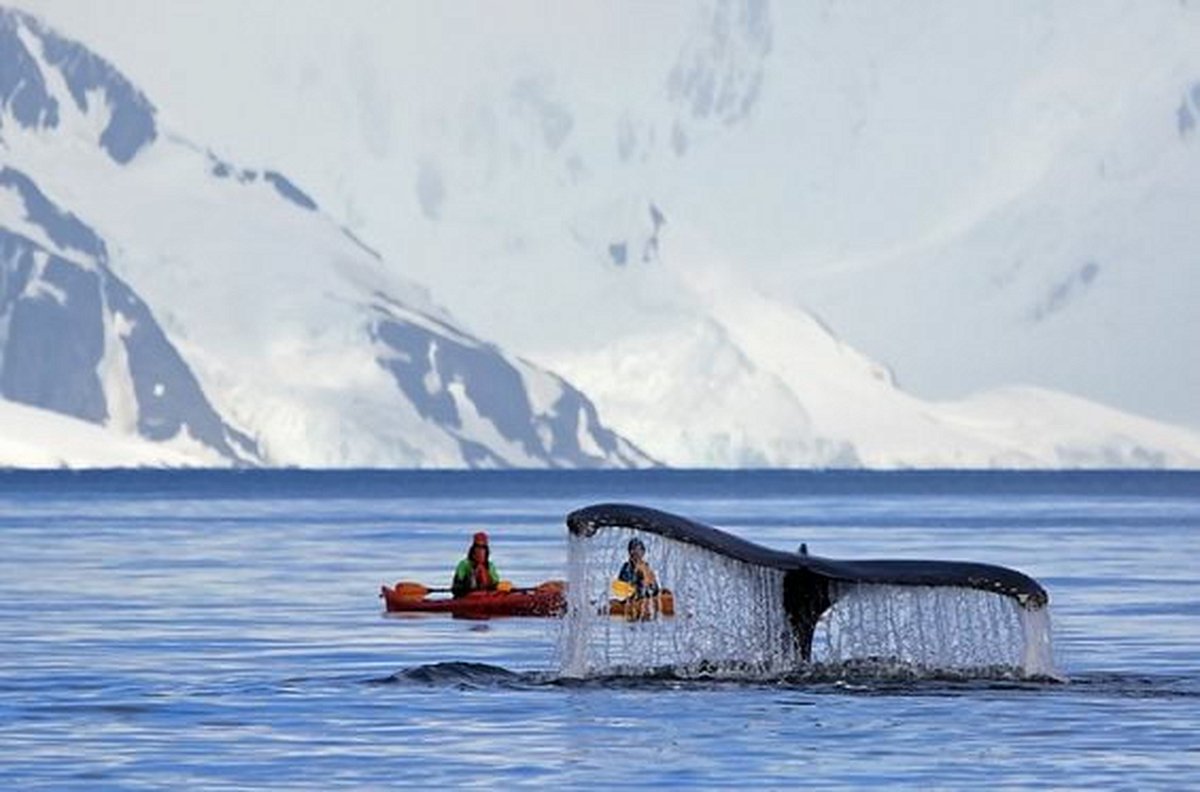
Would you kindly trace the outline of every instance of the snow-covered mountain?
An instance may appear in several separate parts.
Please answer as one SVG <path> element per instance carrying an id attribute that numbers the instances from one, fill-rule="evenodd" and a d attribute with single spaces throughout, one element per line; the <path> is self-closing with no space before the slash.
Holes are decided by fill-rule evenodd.
<path id="1" fill-rule="evenodd" d="M 649 458 L 602 423 L 593 404 L 562 378 L 510 355 L 468 333 L 419 288 L 385 269 L 378 256 L 322 213 L 314 201 L 278 171 L 238 168 L 162 130 L 151 103 L 106 61 L 19 11 L 0 10 L 0 392 L 5 399 L 100 425 L 117 437 L 139 437 L 166 445 L 161 459 L 206 464 L 461 466 L 618 466 L 648 464 Z M 115 456 L 58 454 L 50 447 L 31 461 L 20 453 L 4 462 L 41 465 L 45 457 L 83 465 Z M 125 441 L 135 465 L 151 459 L 138 444 Z M 8 409 L 8 421 L 28 414 Z"/>
<path id="2" fill-rule="evenodd" d="M 611 0 L 411 5 L 323 0 L 210 1 L 184 15 L 156 0 L 123 0 L 119 14 L 103 3 L 21 0 L 111 57 L 188 131 L 236 160 L 270 163 L 304 184 L 328 211 L 489 338 L 538 359 L 547 346 L 588 348 L 596 339 L 576 331 L 574 317 L 593 304 L 599 267 L 636 261 L 650 203 L 667 219 L 660 238 L 683 226 L 703 230 L 707 244 L 761 290 L 821 317 L 843 340 L 890 367 L 906 390 L 925 399 L 959 398 L 985 388 L 1020 383 L 1062 390 L 1136 413 L 1200 429 L 1197 280 L 1188 269 L 1200 232 L 1191 219 L 1196 202 L 1200 8 L 1195 2 L 948 3 L 920 0 L 900 4 L 721 0 L 677 4 Z"/>
<path id="3" fill-rule="evenodd" d="M 98 111 L 54 78 L 52 32 L 13 13 L 14 40 L 53 85 L 63 122 L 10 123 L 33 112 L 25 82 L 1 78 L 3 160 L 105 243 L 101 264 L 147 304 L 218 417 L 225 440 L 272 464 L 644 464 L 648 456 L 672 465 L 1003 466 L 1200 466 L 1198 434 L 1054 391 L 1055 386 L 1132 407 L 1146 390 L 1186 420 L 1188 400 L 1179 396 L 1200 370 L 1184 341 L 1195 334 L 1195 279 L 1185 275 L 1196 232 L 1185 220 L 1200 198 L 1185 172 L 1192 155 L 1194 10 L 1101 2 L 1077 9 L 1025 1 L 969 10 L 919 3 L 890 8 L 723 0 L 704 5 L 576 4 L 557 10 L 518 4 L 481 26 L 451 6 L 288 4 L 287 47 L 262 49 L 259 33 L 283 7 L 212 3 L 186 19 L 156 2 L 123 6 L 145 26 L 118 25 L 92 6 L 28 0 L 105 46 L 177 117 L 214 139 L 221 156 L 162 132 L 156 114 L 133 88 L 110 88 L 149 107 L 149 125 L 135 113 Z M 481 336 L 563 374 L 583 392 L 465 332 L 412 282 L 425 283 Z M 269 161 L 269 170 L 236 166 L 232 161 Z M 1093 52 L 1121 54 L 1114 67 Z"/>

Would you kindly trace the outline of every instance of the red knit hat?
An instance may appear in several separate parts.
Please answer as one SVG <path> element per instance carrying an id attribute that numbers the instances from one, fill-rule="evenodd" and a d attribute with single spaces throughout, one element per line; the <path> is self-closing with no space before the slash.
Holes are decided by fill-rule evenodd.
<path id="1" fill-rule="evenodd" d="M 488 547 L 488 536 L 486 532 L 481 531 L 474 534 L 473 543 L 474 545 Z"/>

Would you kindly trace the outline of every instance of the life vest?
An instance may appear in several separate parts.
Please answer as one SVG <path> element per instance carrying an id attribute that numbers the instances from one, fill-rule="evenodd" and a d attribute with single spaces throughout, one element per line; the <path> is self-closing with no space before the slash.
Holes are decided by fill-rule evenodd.
<path id="1" fill-rule="evenodd" d="M 652 596 L 658 592 L 656 576 L 646 561 L 642 560 L 635 565 L 629 561 L 624 562 L 617 578 L 636 587 L 635 597 L 641 597 Z"/>

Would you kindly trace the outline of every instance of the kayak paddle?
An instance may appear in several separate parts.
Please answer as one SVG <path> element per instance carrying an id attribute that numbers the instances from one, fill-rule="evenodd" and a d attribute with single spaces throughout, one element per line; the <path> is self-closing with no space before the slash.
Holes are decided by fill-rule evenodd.
<path id="1" fill-rule="evenodd" d="M 401 581 L 396 583 L 393 589 L 400 598 L 411 599 L 422 599 L 430 593 L 447 593 L 451 592 L 451 588 L 445 587 L 429 587 L 417 582 L 407 581 Z"/>
<path id="2" fill-rule="evenodd" d="M 636 590 L 633 585 L 620 579 L 615 579 L 611 585 L 611 590 L 616 597 L 623 600 L 633 596 Z"/>
<path id="3" fill-rule="evenodd" d="M 415 581 L 401 581 L 396 583 L 393 589 L 399 598 L 408 599 L 421 599 L 432 593 L 449 593 L 453 590 L 448 587 L 429 587 Z M 514 588 L 511 581 L 500 581 L 495 590 L 499 593 L 522 592 L 545 592 L 551 589 L 561 589 L 564 584 L 560 581 L 546 581 L 533 588 Z"/>

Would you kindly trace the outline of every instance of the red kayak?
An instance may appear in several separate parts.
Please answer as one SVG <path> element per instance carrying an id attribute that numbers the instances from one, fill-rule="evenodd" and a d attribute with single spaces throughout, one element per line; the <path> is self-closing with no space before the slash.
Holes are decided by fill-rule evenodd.
<path id="1" fill-rule="evenodd" d="M 503 616 L 554 617 L 562 615 L 566 610 L 565 585 L 560 581 L 548 581 L 534 588 L 513 589 L 509 591 L 473 592 L 462 597 L 430 596 L 433 591 L 419 584 L 399 583 L 395 586 L 382 586 L 380 596 L 384 599 L 386 611 L 393 613 L 413 612 L 446 613 L 465 618 L 486 618 Z"/>

